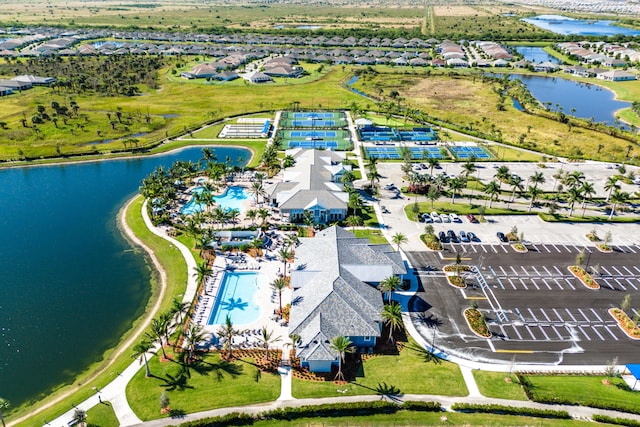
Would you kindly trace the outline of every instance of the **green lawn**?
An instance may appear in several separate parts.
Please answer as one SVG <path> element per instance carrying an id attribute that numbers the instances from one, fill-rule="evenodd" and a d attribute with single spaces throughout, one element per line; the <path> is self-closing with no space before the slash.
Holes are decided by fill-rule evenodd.
<path id="1" fill-rule="evenodd" d="M 285 426 L 292 427 L 302 427 L 322 425 L 339 426 L 416 426 L 421 425 L 438 426 L 521 426 L 556 427 L 593 427 L 594 422 L 569 420 L 557 420 L 528 417 L 511 416 L 492 414 L 470 414 L 446 412 L 442 413 L 407 411 L 402 410 L 392 414 L 382 414 L 347 417 L 336 417 L 322 418 L 321 422 L 316 418 L 302 418 L 291 421 L 283 420 L 258 421 L 250 425 L 257 427 Z"/>
<path id="2" fill-rule="evenodd" d="M 381 230 L 363 229 L 358 229 L 356 228 L 354 232 L 355 236 L 361 238 L 368 238 L 372 244 L 387 244 L 389 243 L 385 237 L 382 234 Z"/>
<path id="3" fill-rule="evenodd" d="M 119 427 L 119 422 L 111 406 L 110 402 L 102 402 L 104 403 L 95 406 L 87 411 L 87 421 L 89 425 L 99 427 Z"/>
<path id="4" fill-rule="evenodd" d="M 435 211 L 439 213 L 455 213 L 459 215 L 465 215 L 470 213 L 478 216 L 480 212 L 480 206 L 484 207 L 484 204 L 477 204 L 475 200 L 473 204 L 469 205 L 468 199 L 456 199 L 456 203 L 451 205 L 450 200 L 444 201 L 437 201 L 432 204 L 430 201 L 426 202 L 418 202 L 419 214 Z M 490 209 L 487 204 L 483 215 L 529 215 L 526 211 L 492 207 Z M 417 221 L 417 219 L 413 212 L 413 202 L 404 207 L 405 213 L 410 220 Z M 424 196 L 418 196 L 418 200 L 424 200 Z"/>
<path id="5" fill-rule="evenodd" d="M 532 385 L 531 389 L 535 401 L 559 401 L 588 406 L 602 407 L 604 405 L 612 405 L 630 412 L 640 413 L 640 393 L 625 390 L 626 383 L 620 378 L 610 379 L 611 385 L 603 385 L 604 376 L 547 376 L 525 375 L 526 380 Z"/>
<path id="6" fill-rule="evenodd" d="M 388 355 L 374 357 L 364 361 L 357 375 L 356 380 L 345 385 L 337 385 L 332 382 L 314 382 L 293 378 L 292 392 L 294 397 L 303 398 L 378 394 L 378 390 L 382 388 L 394 388 L 402 393 L 421 394 L 432 394 L 452 396 L 466 396 L 468 392 L 458 366 L 448 362 L 444 362 L 437 364 L 424 362 L 414 351 L 405 348 L 399 355 Z M 338 393 L 338 389 L 342 390 L 347 389 L 347 393 Z"/>
<path id="7" fill-rule="evenodd" d="M 181 368 L 179 364 L 172 362 L 160 362 L 158 357 L 152 358 L 149 363 L 153 377 L 146 378 L 144 369 L 139 370 L 126 389 L 128 402 L 138 417 L 145 421 L 161 417 L 158 400 L 163 391 L 169 396 L 171 409 L 185 411 L 189 413 L 224 407 L 273 401 L 280 395 L 280 377 L 276 374 L 260 373 L 250 359 L 229 363 L 222 361 L 217 353 L 206 354 L 200 373 L 194 369 L 184 384 L 173 389 L 167 384 L 167 374 L 177 377 Z"/>
<path id="8" fill-rule="evenodd" d="M 485 396 L 495 398 L 515 400 L 527 400 L 526 395 L 517 381 L 517 377 L 515 375 L 511 375 L 501 372 L 494 372 L 475 370 L 474 369 L 473 374 L 480 391 Z M 510 383 L 505 379 L 510 378 Z"/>

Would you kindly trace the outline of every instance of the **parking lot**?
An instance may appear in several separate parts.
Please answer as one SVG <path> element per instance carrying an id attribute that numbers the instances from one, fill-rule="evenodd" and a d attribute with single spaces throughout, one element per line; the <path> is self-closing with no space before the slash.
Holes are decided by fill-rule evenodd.
<path id="1" fill-rule="evenodd" d="M 640 304 L 640 267 L 637 262 L 640 247 L 635 245 L 610 254 L 603 254 L 592 247 L 573 245 L 541 244 L 531 247 L 528 254 L 515 253 L 508 244 L 457 244 L 443 253 L 425 252 L 411 252 L 407 254 L 418 275 L 423 291 L 418 294 L 414 307 L 421 317 L 429 320 L 419 329 L 424 336 L 436 341 L 436 346 L 450 354 L 485 362 L 508 361 L 516 358 L 519 363 L 590 364 L 604 364 L 616 356 L 622 364 L 637 361 L 640 341 L 630 339 L 618 326 L 607 310 L 619 305 L 625 294 L 631 294 L 632 301 L 631 315 L 635 315 Z M 463 264 L 478 266 L 478 274 L 466 274 L 467 288 L 457 289 L 448 284 L 441 270 L 442 266 L 454 263 L 456 250 L 463 252 Z M 601 286 L 599 290 L 587 289 L 566 268 L 575 263 L 575 255 L 585 249 L 590 271 L 595 267 L 601 273 L 593 275 Z M 475 301 L 485 316 L 493 336 L 489 339 L 480 338 L 470 331 L 461 313 Z"/>

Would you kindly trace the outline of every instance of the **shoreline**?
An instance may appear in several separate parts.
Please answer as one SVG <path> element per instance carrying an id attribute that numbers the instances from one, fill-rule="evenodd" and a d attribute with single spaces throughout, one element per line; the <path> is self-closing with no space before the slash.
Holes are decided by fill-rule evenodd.
<path id="1" fill-rule="evenodd" d="M 85 385 L 96 379 L 115 363 L 119 357 L 133 345 L 140 337 L 160 308 L 167 290 L 167 277 L 166 272 L 152 249 L 139 239 L 126 221 L 126 214 L 137 199 L 142 196 L 136 194 L 125 203 L 118 213 L 118 228 L 129 243 L 134 249 L 140 248 L 146 252 L 159 279 L 159 286 L 157 296 L 153 295 L 154 288 L 150 298 L 147 302 L 143 314 L 132 321 L 135 326 L 124 334 L 117 345 L 106 351 L 113 351 L 99 368 L 92 373 L 87 378 L 83 378 L 78 386 Z M 6 422 L 8 427 L 14 426 L 22 422 L 27 421 L 36 415 L 58 404 L 78 391 L 74 388 L 66 391 L 40 406 L 36 401 L 25 409 L 33 408 L 30 413 Z M 78 382 L 78 376 L 74 381 L 67 386 L 73 386 Z M 130 335 L 123 343 L 122 339 L 126 335 Z M 146 216 L 143 211 L 142 215 L 146 222 Z M 143 202 L 143 210 L 145 205 Z"/>

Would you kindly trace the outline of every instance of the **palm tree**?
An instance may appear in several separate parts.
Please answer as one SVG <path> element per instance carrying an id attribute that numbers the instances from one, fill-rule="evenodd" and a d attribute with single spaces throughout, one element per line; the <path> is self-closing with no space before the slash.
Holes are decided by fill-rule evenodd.
<path id="1" fill-rule="evenodd" d="M 213 271 L 209 266 L 207 261 L 203 261 L 202 263 L 197 264 L 196 268 L 195 269 L 194 276 L 197 277 L 198 283 L 200 283 L 204 280 L 209 277 L 213 274 Z"/>
<path id="2" fill-rule="evenodd" d="M 218 330 L 217 334 L 220 338 L 224 338 L 225 340 L 223 348 L 227 353 L 227 357 L 232 358 L 233 344 L 232 342 L 234 337 L 238 334 L 237 330 L 233 328 L 233 324 L 229 315 L 227 315 L 225 319 L 225 324 L 221 326 Z"/>
<path id="3" fill-rule="evenodd" d="M 168 359 L 166 353 L 164 349 L 164 341 L 169 326 L 166 316 L 160 316 L 159 318 L 155 318 L 151 320 L 150 328 L 150 332 L 145 333 L 146 336 L 154 342 L 158 342 L 160 346 L 164 359 Z"/>
<path id="4" fill-rule="evenodd" d="M 288 235 L 284 238 L 284 243 L 287 248 L 288 249 L 295 248 L 299 242 L 299 239 L 297 234 L 293 233 Z"/>
<path id="5" fill-rule="evenodd" d="M 400 233 L 395 233 L 392 237 L 392 243 L 397 245 L 397 250 L 400 251 L 400 246 L 408 241 L 407 237 L 404 234 Z"/>
<path id="6" fill-rule="evenodd" d="M 618 183 L 619 177 L 617 176 L 610 176 L 612 177 L 608 177 L 605 183 L 604 187 L 605 191 L 608 191 L 607 199 L 604 201 L 608 203 L 611 197 L 613 190 L 618 190 L 620 187 Z"/>
<path id="7" fill-rule="evenodd" d="M 195 356 L 196 347 L 197 343 L 208 340 L 210 334 L 203 330 L 202 326 L 195 324 L 191 324 L 187 332 L 186 339 L 188 346 L 189 357 L 188 358 L 189 361 L 193 361 Z"/>
<path id="8" fill-rule="evenodd" d="M 582 204 L 583 210 L 582 217 L 584 217 L 586 211 L 587 201 L 590 200 L 592 196 L 596 193 L 595 190 L 594 186 L 591 182 L 584 181 L 581 186 L 580 190 L 583 196 Z"/>
<path id="9" fill-rule="evenodd" d="M 610 198 L 612 203 L 612 206 L 611 211 L 609 216 L 609 220 L 611 220 L 615 212 L 615 210 L 618 204 L 622 204 L 627 203 L 631 195 L 627 192 L 623 192 L 619 190 L 616 190 L 611 196 Z"/>
<path id="10" fill-rule="evenodd" d="M 515 199 L 515 195 L 516 191 L 521 191 L 523 188 L 523 178 L 515 174 L 510 177 L 509 183 L 513 188 L 511 199 L 512 203 Z"/>
<path id="11" fill-rule="evenodd" d="M 355 231 L 355 227 L 359 226 L 363 224 L 363 221 L 361 217 L 355 215 L 351 215 L 345 219 L 346 223 L 346 224 L 351 227 L 352 227 L 352 231 Z"/>
<path id="12" fill-rule="evenodd" d="M 463 179 L 462 179 L 458 177 L 455 177 L 450 180 L 449 181 L 448 185 L 451 192 L 451 203 L 454 204 L 455 202 L 455 198 L 456 194 L 465 186 Z"/>
<path id="13" fill-rule="evenodd" d="M 536 199 L 542 192 L 542 190 L 536 186 L 531 186 L 531 184 L 528 188 L 527 192 L 530 197 L 530 203 L 528 209 L 528 213 L 530 213 L 532 209 L 534 203 Z"/>
<path id="14" fill-rule="evenodd" d="M 279 308 L 281 314 L 282 312 L 282 294 L 283 290 L 287 287 L 287 284 L 284 278 L 285 277 L 280 277 L 278 278 L 277 278 L 270 284 L 271 288 L 278 292 L 279 300 Z"/>
<path id="15" fill-rule="evenodd" d="M 573 187 L 578 187 L 582 185 L 585 179 L 585 176 L 583 172 L 576 170 L 566 176 L 567 184 Z"/>
<path id="16" fill-rule="evenodd" d="M 571 217 L 572 216 L 575 203 L 577 201 L 580 199 L 581 195 L 580 189 L 572 186 L 568 189 L 567 194 L 567 201 L 570 205 L 569 217 Z"/>
<path id="17" fill-rule="evenodd" d="M 362 208 L 363 205 L 361 195 L 355 191 L 354 191 L 350 193 L 349 192 L 349 197 L 348 206 L 353 210 L 353 214 L 357 216 L 357 210 Z"/>
<path id="18" fill-rule="evenodd" d="M 86 425 L 87 417 L 86 412 L 83 410 L 79 408 L 75 408 L 73 419 L 76 422 L 73 424 L 76 424 L 82 427 Z"/>
<path id="19" fill-rule="evenodd" d="M 509 169 L 507 166 L 503 165 L 496 170 L 496 174 L 493 176 L 500 182 L 508 182 L 509 179 L 511 174 Z"/>
<path id="20" fill-rule="evenodd" d="M 264 226 L 269 216 L 269 212 L 268 210 L 264 208 L 260 208 L 257 212 L 257 216 L 261 219 L 261 226 Z"/>
<path id="21" fill-rule="evenodd" d="M 439 166 L 439 162 L 437 158 L 433 157 L 429 157 L 426 161 L 429 166 L 430 170 L 430 176 L 433 176 L 433 170 L 435 167 Z"/>
<path id="22" fill-rule="evenodd" d="M 146 355 L 153 347 L 153 342 L 143 338 L 133 347 L 133 351 L 132 358 L 140 358 L 140 362 L 144 362 L 145 365 L 146 377 L 150 377 L 151 373 Z"/>
<path id="23" fill-rule="evenodd" d="M 289 336 L 290 340 L 291 340 L 292 356 L 293 357 L 295 358 L 296 350 L 296 346 L 298 342 L 299 342 L 301 338 L 300 335 L 293 333 L 292 332 Z"/>
<path id="24" fill-rule="evenodd" d="M 473 173 L 477 171 L 477 167 L 474 162 L 468 161 L 462 165 L 463 175 L 468 179 Z"/>
<path id="25" fill-rule="evenodd" d="M 282 248 L 277 253 L 279 260 L 283 262 L 283 277 L 286 277 L 287 265 L 287 264 L 292 257 L 293 255 L 291 251 L 290 251 L 286 248 Z"/>
<path id="26" fill-rule="evenodd" d="M 344 361 L 345 354 L 353 352 L 352 342 L 347 337 L 343 336 L 335 336 L 331 341 L 330 346 L 334 351 L 338 352 L 338 372 L 335 378 L 336 379 L 344 380 L 344 376 L 342 372 L 342 364 Z"/>
<path id="27" fill-rule="evenodd" d="M 259 200 L 259 196 L 262 195 L 263 189 L 263 185 L 262 181 L 253 181 L 251 185 L 248 190 L 250 194 L 254 195 L 255 197 L 255 204 L 258 205 Z"/>
<path id="28" fill-rule="evenodd" d="M 531 176 L 528 178 L 529 182 L 533 183 L 536 188 L 539 184 L 543 184 L 546 181 L 542 172 L 536 172 Z"/>
<path id="29" fill-rule="evenodd" d="M 440 195 L 440 192 L 436 186 L 430 186 L 428 191 L 427 193 L 427 197 L 431 202 L 431 207 L 433 210 L 434 206 L 434 202 L 439 199 Z"/>
<path id="30" fill-rule="evenodd" d="M 10 406 L 10 402 L 6 399 L 0 397 L 0 421 L 2 422 L 2 426 L 5 427 L 6 427 L 3 414 L 3 411 L 8 409 Z"/>
<path id="31" fill-rule="evenodd" d="M 262 326 L 259 338 L 263 344 L 265 351 L 265 356 L 266 360 L 269 360 L 269 350 L 270 344 L 280 341 L 281 337 L 273 337 L 273 331 L 268 331 L 266 327 Z"/>
<path id="32" fill-rule="evenodd" d="M 179 322 L 181 325 L 183 321 L 183 314 L 185 314 L 188 310 L 190 306 L 191 305 L 187 302 L 183 302 L 176 298 L 175 297 L 172 301 L 172 303 L 171 312 L 174 314 L 178 314 Z"/>
<path id="33" fill-rule="evenodd" d="M 384 279 L 380 282 L 379 289 L 382 293 L 386 293 L 388 297 L 388 302 L 391 302 L 392 292 L 398 290 L 401 286 L 401 281 L 399 276 L 393 275 Z"/>
<path id="34" fill-rule="evenodd" d="M 496 198 L 497 199 L 500 193 L 500 187 L 499 183 L 494 180 L 491 180 L 487 185 L 484 190 L 484 192 L 490 196 L 489 202 L 489 209 L 490 207 L 491 209 L 494 198 Z M 486 207 L 486 203 L 485 201 L 485 205 Z"/>
<path id="35" fill-rule="evenodd" d="M 385 325 L 389 326 L 389 333 L 388 342 L 394 343 L 393 334 L 395 330 L 402 330 L 404 326 L 402 318 L 402 310 L 400 304 L 394 301 L 393 303 L 385 305 L 381 313 L 381 317 L 383 320 Z"/>
<path id="36" fill-rule="evenodd" d="M 251 226 L 253 226 L 258 213 L 257 210 L 253 209 L 249 209 L 245 214 L 245 215 L 251 222 Z"/>

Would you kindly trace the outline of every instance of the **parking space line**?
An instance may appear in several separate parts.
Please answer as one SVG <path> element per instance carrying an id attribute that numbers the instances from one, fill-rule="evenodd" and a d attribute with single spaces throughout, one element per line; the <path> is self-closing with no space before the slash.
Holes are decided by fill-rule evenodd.
<path id="1" fill-rule="evenodd" d="M 566 249 L 568 253 L 571 253 L 572 252 L 571 249 L 570 249 L 565 245 L 563 244 L 560 246 L 564 247 L 565 251 Z"/>
<path id="2" fill-rule="evenodd" d="M 629 250 L 630 252 L 635 253 L 637 252 L 633 249 L 633 247 L 631 246 L 626 246 Z"/>
<path id="3" fill-rule="evenodd" d="M 585 321 L 589 322 L 590 321 L 586 314 L 584 313 L 582 309 L 578 308 L 577 310 L 582 316 L 585 320 Z"/>
<path id="4" fill-rule="evenodd" d="M 620 279 L 614 279 L 616 282 L 620 287 L 623 291 L 626 291 L 626 287 L 621 283 Z"/>
<path id="5" fill-rule="evenodd" d="M 582 246 L 582 249 L 578 249 L 580 250 L 578 251 L 583 250 L 587 253 L 592 253 L 592 249 L 591 249 L 587 246 Z"/>
<path id="6" fill-rule="evenodd" d="M 604 283 L 606 287 L 612 290 L 616 290 L 608 281 L 612 279 L 604 279 Z M 614 278 L 613 280 L 615 280 Z"/>
<path id="7" fill-rule="evenodd" d="M 619 340 L 618 336 L 617 336 L 611 331 L 610 327 L 606 327 L 605 325 L 604 330 L 605 330 L 609 333 L 614 340 Z M 616 329 L 618 328 L 616 325 Z"/>
<path id="8" fill-rule="evenodd" d="M 541 279 L 544 284 L 548 289 L 548 290 L 552 290 L 552 287 L 550 286 L 545 278 L 543 278 Z"/>
<path id="9" fill-rule="evenodd" d="M 549 269 L 545 266 L 542 266 L 543 269 L 544 267 L 545 272 L 546 270 L 547 275 L 552 276 L 554 275 L 548 270 Z"/>
<path id="10" fill-rule="evenodd" d="M 554 265 L 555 266 L 553 266 L 556 271 L 558 275 L 562 276 L 565 274 L 559 269 L 558 268 L 558 267 Z"/>
<path id="11" fill-rule="evenodd" d="M 572 314 L 569 310 L 570 309 L 565 308 L 565 310 L 572 319 L 573 321 L 577 323 L 578 322 L 577 320 Z"/>
<path id="12" fill-rule="evenodd" d="M 507 249 L 503 246 L 501 244 L 500 248 L 505 252 L 503 253 L 508 253 Z"/>
<path id="13" fill-rule="evenodd" d="M 491 245 L 491 247 L 494 252 L 495 253 L 497 254 L 498 252 L 495 246 L 496 245 Z"/>
<path id="14" fill-rule="evenodd" d="M 513 326 L 512 327 L 514 331 L 518 337 L 519 340 L 523 340 L 523 338 L 519 331 L 517 327 Z"/>
<path id="15" fill-rule="evenodd" d="M 529 274 L 525 268 L 526 267 L 522 266 L 521 267 L 523 271 L 526 276 L 529 276 Z"/>
<path id="16" fill-rule="evenodd" d="M 485 245 L 480 245 L 481 249 L 486 253 L 488 252 L 486 249 Z"/>
<path id="17" fill-rule="evenodd" d="M 615 270 L 618 275 L 623 276 L 624 276 L 624 274 L 614 266 L 611 266 L 612 269 Z"/>
<path id="18" fill-rule="evenodd" d="M 509 339 L 509 337 L 505 329 L 505 325 L 500 324 L 496 325 L 498 326 L 501 332 L 502 337 L 504 337 L 504 339 L 508 341 Z"/>
<path id="19" fill-rule="evenodd" d="M 533 340 L 537 340 L 537 339 L 533 333 L 530 326 L 529 325 L 525 325 L 525 328 L 529 333 L 532 339 Z"/>
<path id="20" fill-rule="evenodd" d="M 564 279 L 566 284 L 573 290 L 575 290 L 576 289 L 571 282 L 572 281 L 568 278 L 566 278 Z"/>
<path id="21" fill-rule="evenodd" d="M 541 276 L 540 272 L 538 272 L 538 270 L 534 267 L 536 266 L 531 266 L 532 269 L 535 273 L 535 275 L 540 276 Z"/>
<path id="22" fill-rule="evenodd" d="M 627 271 L 629 275 L 633 276 L 635 274 L 632 271 L 625 266 L 620 267 Z"/>
<path id="23" fill-rule="evenodd" d="M 607 275 L 612 276 L 612 274 L 609 270 L 602 266 L 600 267 L 602 271 L 603 270 Z"/>
<path id="24" fill-rule="evenodd" d="M 551 322 L 551 320 L 544 310 L 544 309 L 541 308 L 539 309 L 543 315 L 546 319 L 547 321 Z"/>
<path id="25" fill-rule="evenodd" d="M 511 278 L 508 278 L 509 283 L 510 283 L 514 290 L 518 289 L 517 288 L 513 282 Z"/>
<path id="26" fill-rule="evenodd" d="M 562 290 L 564 290 L 564 289 L 560 283 L 560 281 L 558 279 L 554 278 L 553 279 L 554 281 L 558 287 Z"/>
<path id="27" fill-rule="evenodd" d="M 605 341 L 605 338 L 601 335 L 595 327 L 599 325 L 593 325 L 595 326 L 590 329 L 603 341 Z"/>
<path id="28" fill-rule="evenodd" d="M 638 290 L 638 288 L 633 284 L 631 280 L 633 279 L 625 279 L 626 281 L 629 285 L 630 286 L 635 290 Z"/>
<path id="29" fill-rule="evenodd" d="M 565 338 L 558 330 L 556 326 L 552 326 L 552 328 L 553 330 L 561 341 L 565 340 Z"/>
<path id="30" fill-rule="evenodd" d="M 564 322 L 564 319 L 563 318 L 557 310 L 558 309 L 553 308 L 552 310 L 556 316 L 557 316 L 559 320 Z"/>
<path id="31" fill-rule="evenodd" d="M 633 266 L 633 267 L 637 272 L 638 273 L 640 274 L 640 268 L 636 267 L 638 266 Z"/>
<path id="32" fill-rule="evenodd" d="M 517 278 L 518 274 L 514 267 L 512 266 L 510 266 L 510 267 L 513 272 L 513 273 Z"/>
<path id="33" fill-rule="evenodd" d="M 591 311 L 598 320 L 598 321 L 603 322 L 603 320 L 596 311 L 592 308 L 590 308 Z"/>
<path id="34" fill-rule="evenodd" d="M 505 270 L 502 266 L 499 266 L 499 267 L 502 272 L 504 276 L 508 276 Z"/>
<path id="35" fill-rule="evenodd" d="M 528 290 L 528 288 L 526 284 L 522 278 L 519 278 L 519 279 L 523 286 L 525 290 Z"/>
<path id="36" fill-rule="evenodd" d="M 577 326 L 577 328 L 585 337 L 588 341 L 590 341 L 592 340 L 590 336 L 584 331 L 583 327 L 579 326 Z"/>
<path id="37" fill-rule="evenodd" d="M 545 330 L 545 327 L 539 327 L 538 329 L 541 331 L 544 336 L 546 341 L 551 341 L 551 340 Z"/>
<path id="38" fill-rule="evenodd" d="M 529 312 L 533 321 L 538 322 L 538 319 L 537 318 L 533 312 L 530 308 L 527 308 L 527 309 Z"/>
<path id="39" fill-rule="evenodd" d="M 559 253 L 563 252 L 554 244 L 551 244 L 552 247 Z"/>
<path id="40" fill-rule="evenodd" d="M 513 309 L 515 310 L 514 311 L 519 318 L 520 318 L 522 322 L 525 322 L 525 320 L 520 311 L 517 307 Z"/>

